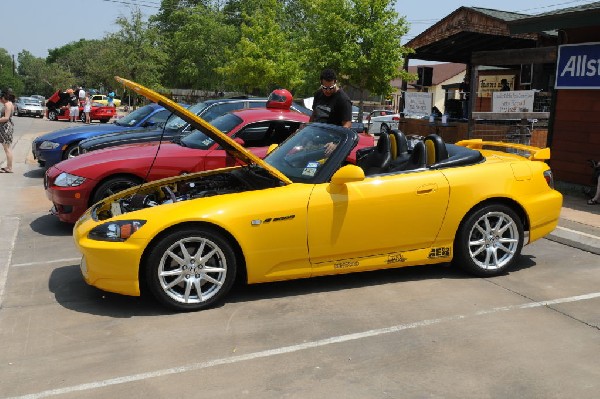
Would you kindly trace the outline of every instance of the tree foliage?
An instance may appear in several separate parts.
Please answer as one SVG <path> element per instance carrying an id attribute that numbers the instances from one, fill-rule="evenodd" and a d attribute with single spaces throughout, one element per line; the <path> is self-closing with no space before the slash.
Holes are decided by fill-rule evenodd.
<path id="1" fill-rule="evenodd" d="M 397 77 L 406 78 L 401 66 L 410 50 L 400 45 L 401 37 L 407 33 L 407 22 L 394 11 L 395 0 L 162 0 L 159 12 L 145 20 L 139 8 L 133 8 L 129 17 L 119 17 L 115 22 L 119 30 L 98 40 L 79 40 L 51 50 L 47 58 L 36 58 L 25 50 L 18 56 L 18 73 L 13 77 L 10 55 L 0 48 L 0 78 L 5 82 L 31 93 L 36 92 L 47 95 L 55 90 L 77 85 L 106 90 L 115 86 L 114 76 L 119 75 L 160 90 L 166 87 L 196 89 L 208 91 L 242 90 L 246 92 L 264 95 L 276 87 L 286 87 L 297 95 L 309 95 L 316 88 L 320 71 L 326 67 L 335 68 L 344 87 L 351 87 L 363 98 L 368 94 L 388 95 L 392 89 L 390 82 Z"/>

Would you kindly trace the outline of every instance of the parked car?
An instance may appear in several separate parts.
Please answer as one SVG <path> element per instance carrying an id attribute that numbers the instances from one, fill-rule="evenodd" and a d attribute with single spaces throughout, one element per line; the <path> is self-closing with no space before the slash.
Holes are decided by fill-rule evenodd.
<path id="1" fill-rule="evenodd" d="M 192 130 L 187 122 L 176 116 L 167 121 L 164 128 L 151 130 L 134 130 L 123 132 L 110 133 L 93 137 L 80 142 L 78 153 L 84 153 L 104 148 L 128 144 L 136 144 L 159 140 L 169 141 L 173 139 L 187 135 Z M 208 100 L 193 105 L 189 108 L 190 112 L 202 117 L 205 121 L 209 122 L 222 115 L 235 110 L 254 108 L 262 108 L 266 106 L 269 98 L 245 97 L 240 97 L 236 98 L 228 98 Z M 311 111 L 296 103 L 292 103 L 290 109 L 303 113 L 310 117 Z"/>
<path id="2" fill-rule="evenodd" d="M 345 160 L 358 143 L 358 134 L 351 129 L 320 123 L 308 125 L 276 148 L 263 160 L 193 114 L 171 102 L 164 105 L 187 119 L 215 145 L 225 149 L 245 166 L 238 166 L 232 158 L 225 169 L 177 176 L 126 190 L 94 204 L 77 222 L 73 231 L 76 246 L 83 255 L 80 268 L 85 282 L 102 290 L 133 296 L 150 293 L 163 305 L 182 311 L 202 310 L 223 302 L 238 277 L 249 284 L 429 264 L 451 264 L 479 276 L 487 277 L 505 274 L 519 262 L 522 247 L 550 233 L 557 225 L 562 203 L 562 195 L 554 190 L 551 169 L 545 162 L 549 158 L 550 150 L 501 142 L 505 148 L 526 150 L 529 156 L 525 157 L 487 148 L 501 148 L 497 144 L 474 139 L 447 146 L 439 136 L 433 135 L 416 145 L 409 166 L 404 169 L 369 175 L 357 165 L 345 165 Z M 121 83 L 154 101 L 164 101 L 161 96 L 132 82 L 118 78 Z M 61 175 L 62 182 L 87 183 L 81 177 Z M 334 151 L 327 154 L 322 143 L 336 143 Z M 364 230 L 367 225 L 376 226 L 377 235 Z M 378 143 L 378 150 L 385 151 L 385 146 Z"/>
<path id="3" fill-rule="evenodd" d="M 94 102 L 107 106 L 108 104 L 108 97 L 105 95 L 101 95 L 97 94 L 91 96 L 91 101 Z M 121 101 L 120 97 L 116 96 L 112 99 L 115 107 L 120 107 L 121 105 Z"/>
<path id="4" fill-rule="evenodd" d="M 31 116 L 38 117 L 42 118 L 44 114 L 44 108 L 38 99 L 30 97 L 20 97 L 16 100 L 14 110 L 14 114 L 18 116 Z"/>
<path id="5" fill-rule="evenodd" d="M 389 133 L 393 129 L 398 129 L 399 126 L 400 116 L 399 114 L 389 110 L 374 110 L 369 113 L 365 119 L 365 124 L 367 124 L 369 133 L 377 135 L 383 133 Z"/>
<path id="6" fill-rule="evenodd" d="M 192 129 L 185 137 L 178 137 L 172 142 L 152 142 L 144 144 L 127 145 L 90 152 L 61 162 L 48 169 L 46 173 L 45 185 L 47 196 L 53 203 L 53 211 L 63 222 L 74 223 L 90 205 L 113 193 L 144 182 L 185 173 L 189 173 L 228 166 L 230 162 L 235 163 L 235 159 L 227 155 L 226 151 L 208 136 L 200 131 Z M 255 108 L 235 111 L 212 120 L 213 125 L 224 133 L 235 138 L 261 157 L 265 156 L 269 145 L 281 142 L 297 129 L 301 123 L 308 123 L 309 116 L 287 109 Z M 190 113 L 195 114 L 192 106 Z"/>
<path id="7" fill-rule="evenodd" d="M 46 100 L 44 96 L 40 95 L 31 95 L 28 97 L 34 98 L 38 100 L 39 100 L 43 107 L 44 103 L 45 105 Z"/>
<path id="8" fill-rule="evenodd" d="M 171 113 L 171 112 L 156 104 L 150 104 L 139 108 L 136 110 L 110 124 L 97 124 L 77 126 L 59 130 L 42 135 L 37 137 L 33 140 L 32 147 L 33 156 L 41 166 L 49 167 L 63 160 L 76 155 L 79 151 L 78 144 L 81 140 L 91 137 L 106 133 L 130 130 L 138 128 L 149 129 L 154 128 L 163 124 Z"/>

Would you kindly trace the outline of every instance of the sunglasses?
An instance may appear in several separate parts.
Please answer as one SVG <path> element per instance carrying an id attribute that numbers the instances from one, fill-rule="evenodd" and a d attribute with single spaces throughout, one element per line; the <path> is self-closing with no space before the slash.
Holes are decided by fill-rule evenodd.
<path id="1" fill-rule="evenodd" d="M 322 90 L 334 90 L 336 88 L 336 84 L 331 85 L 333 86 L 326 86 L 322 85 L 320 86 Z"/>

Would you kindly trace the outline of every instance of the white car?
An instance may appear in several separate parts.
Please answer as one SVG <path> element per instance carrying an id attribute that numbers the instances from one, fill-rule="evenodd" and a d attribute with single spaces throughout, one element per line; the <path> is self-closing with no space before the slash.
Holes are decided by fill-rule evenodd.
<path id="1" fill-rule="evenodd" d="M 43 117 L 44 113 L 44 108 L 41 102 L 37 99 L 30 97 L 20 97 L 16 100 L 15 105 L 14 114 L 18 116 L 28 115 L 33 116 L 39 117 Z"/>
<path id="2" fill-rule="evenodd" d="M 378 135 L 382 133 L 389 133 L 393 129 L 398 129 L 399 126 L 400 116 L 399 114 L 389 110 L 375 110 L 370 112 L 368 116 L 364 119 L 364 124 L 369 127 L 367 129 L 369 133 L 373 134 Z"/>

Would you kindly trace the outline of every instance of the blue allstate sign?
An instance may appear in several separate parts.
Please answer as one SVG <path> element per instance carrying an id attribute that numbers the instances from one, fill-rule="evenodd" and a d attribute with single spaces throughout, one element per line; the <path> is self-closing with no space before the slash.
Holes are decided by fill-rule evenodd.
<path id="1" fill-rule="evenodd" d="M 582 43 L 578 44 L 561 45 L 558 49 L 558 54 L 556 78 L 555 88 L 560 89 L 600 89 L 600 43 Z"/>

